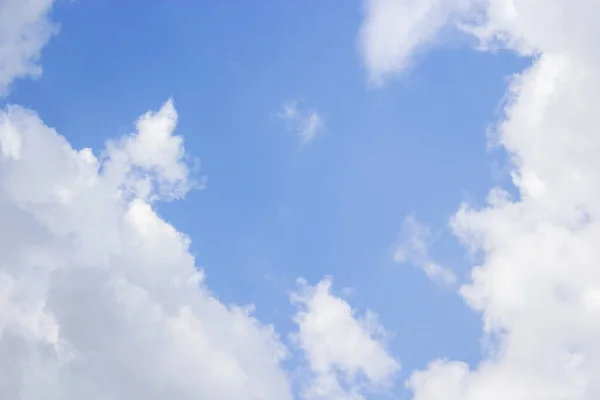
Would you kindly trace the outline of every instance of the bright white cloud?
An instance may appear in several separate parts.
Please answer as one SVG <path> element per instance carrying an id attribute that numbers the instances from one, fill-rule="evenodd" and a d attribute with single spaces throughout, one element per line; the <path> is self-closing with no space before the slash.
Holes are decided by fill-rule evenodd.
<path id="1" fill-rule="evenodd" d="M 597 97 L 600 92 L 600 53 L 598 49 L 600 2 L 589 0 L 485 0 L 472 3 L 483 8 L 478 21 L 468 29 L 481 40 L 484 48 L 507 47 L 522 54 L 537 55 L 532 66 L 515 78 L 509 90 L 509 100 L 503 121 L 497 125 L 496 140 L 510 153 L 513 169 L 513 180 L 519 192 L 518 198 L 513 199 L 501 189 L 495 189 L 490 193 L 488 206 L 478 211 L 464 204 L 453 219 L 452 226 L 457 235 L 469 247 L 482 253 L 483 262 L 472 271 L 472 281 L 461 288 L 460 293 L 470 306 L 481 312 L 485 333 L 492 345 L 490 351 L 477 367 L 471 370 L 466 363 L 437 360 L 427 370 L 415 373 L 408 382 L 416 400 L 490 400 L 499 399 L 590 400 L 600 398 L 600 345 L 597 339 L 600 333 L 600 250 L 597 244 L 600 239 L 600 157 L 600 123 Z M 418 25 L 441 25 L 437 16 L 430 23 L 425 15 Z"/>
<path id="2" fill-rule="evenodd" d="M 304 397 L 311 400 L 361 400 L 365 391 L 385 389 L 399 368 L 399 363 L 387 353 L 383 343 L 385 332 L 373 313 L 369 312 L 359 318 L 347 302 L 331 293 L 331 280 L 325 279 L 313 287 L 307 285 L 305 281 L 300 281 L 300 288 L 292 297 L 292 301 L 301 308 L 294 319 L 300 329 L 294 339 L 304 353 L 312 375 L 304 392 Z"/>
<path id="3" fill-rule="evenodd" d="M 36 77 L 41 74 L 41 67 L 38 63 L 42 49 L 57 30 L 56 26 L 50 20 L 48 15 L 55 0 L 0 0 L 0 96 L 7 94 L 11 83 L 18 78 L 27 76 Z"/>
<path id="4" fill-rule="evenodd" d="M 0 313 L 0 398 L 25 400 L 126 399 L 292 399 L 286 375 L 278 365 L 286 351 L 271 327 L 260 324 L 247 311 L 222 304 L 208 291 L 188 249 L 190 240 L 154 213 L 150 201 L 181 197 L 191 187 L 181 138 L 173 134 L 177 119 L 175 108 L 170 100 L 157 112 L 141 116 L 134 133 L 109 143 L 102 157 L 98 159 L 90 149 L 74 150 L 64 138 L 43 124 L 32 111 L 15 106 L 0 111 Z"/>
<path id="5" fill-rule="evenodd" d="M 452 284 L 456 282 L 456 277 L 452 271 L 436 262 L 429 256 L 429 248 L 433 241 L 433 236 L 430 228 L 417 221 L 414 216 L 410 215 L 405 218 L 399 240 L 394 252 L 394 260 L 399 263 L 410 262 L 425 272 L 428 277 L 434 281 L 446 284 Z"/>
<path id="6" fill-rule="evenodd" d="M 286 122 L 286 123 L 290 129 L 297 133 L 301 144 L 304 145 L 312 141 L 325 127 L 322 117 L 314 109 L 303 107 L 301 103 L 295 101 L 284 104 L 282 111 L 277 114 L 279 118 Z"/>

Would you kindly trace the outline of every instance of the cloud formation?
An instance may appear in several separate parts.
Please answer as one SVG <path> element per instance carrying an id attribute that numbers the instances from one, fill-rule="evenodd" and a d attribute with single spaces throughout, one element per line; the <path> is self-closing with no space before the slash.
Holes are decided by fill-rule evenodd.
<path id="1" fill-rule="evenodd" d="M 0 113 L 0 217 L 2 221 L 0 271 L 0 398 L 21 400 L 54 399 L 233 399 L 292 399 L 286 374 L 278 365 L 286 353 L 272 327 L 258 323 L 247 310 L 223 305 L 209 292 L 189 250 L 189 239 L 159 217 L 152 209 L 151 201 L 182 197 L 190 187 L 189 172 L 185 164 L 181 137 L 172 134 L 178 118 L 173 103 L 168 100 L 157 113 L 147 113 L 138 120 L 135 132 L 109 143 L 100 159 L 90 149 L 74 150 L 64 138 L 42 123 L 33 111 L 16 106 L 9 107 Z"/>
<path id="2" fill-rule="evenodd" d="M 394 260 L 399 263 L 403 263 L 410 262 L 422 270 L 431 280 L 445 284 L 454 284 L 456 281 L 456 276 L 451 270 L 441 265 L 432 259 L 429 254 L 429 248 L 433 241 L 433 236 L 429 227 L 420 223 L 412 214 L 405 218 L 399 240 L 394 252 Z"/>
<path id="3" fill-rule="evenodd" d="M 139 118 L 133 133 L 109 142 L 99 158 L 90 149 L 74 150 L 61 135 L 45 125 L 33 111 L 12 105 L 0 112 L 0 255 L 0 398 L 25 400 L 134 399 L 293 399 L 289 375 L 280 365 L 288 351 L 273 328 L 254 319 L 248 309 L 222 304 L 205 285 L 203 272 L 196 269 L 193 256 L 188 251 L 190 240 L 153 212 L 153 202 L 182 198 L 192 186 L 181 137 L 174 135 L 178 115 L 170 99 L 156 112 L 148 112 Z M 294 319 L 298 326 L 296 345 L 306 357 L 310 375 L 304 381 L 306 399 L 361 399 L 363 391 L 385 387 L 399 364 L 387 354 L 381 341 L 383 329 L 372 314 L 356 319 L 348 303 L 330 293 L 330 282 L 326 279 L 313 288 L 303 284 L 292 298 L 299 310 Z"/>
<path id="4" fill-rule="evenodd" d="M 10 84 L 17 78 L 28 76 L 33 77 L 39 76 L 42 71 L 39 61 L 41 50 L 58 30 L 57 26 L 49 19 L 49 13 L 55 0 L 0 0 L 0 97 L 8 94 Z"/>
<path id="5" fill-rule="evenodd" d="M 364 19 L 359 33 L 358 42 L 359 51 L 364 65 L 367 70 L 369 80 L 372 84 L 381 85 L 388 79 L 401 73 L 412 65 L 414 57 L 432 44 L 437 38 L 437 33 L 444 27 L 449 24 L 457 13 L 468 9 L 468 0 L 364 0 Z"/>
<path id="6" fill-rule="evenodd" d="M 598 241 L 600 237 L 599 209 L 600 195 L 598 180 L 600 142 L 597 97 L 600 87 L 600 53 L 596 45 L 600 27 L 595 21 L 600 17 L 600 3 L 589 0 L 495 0 L 473 1 L 465 10 L 479 7 L 478 18 L 465 30 L 480 40 L 482 48 L 507 48 L 524 55 L 535 55 L 532 65 L 513 79 L 503 119 L 497 125 L 495 139 L 510 154 L 513 180 L 519 195 L 514 199 L 500 187 L 491 190 L 486 208 L 476 210 L 464 204 L 452 220 L 452 228 L 466 246 L 481 253 L 484 261 L 473 269 L 471 282 L 461 288 L 460 293 L 468 305 L 481 313 L 485 334 L 492 346 L 474 370 L 461 361 L 436 360 L 426 370 L 414 373 L 408 382 L 416 400 L 540 399 L 551 400 L 600 398 L 600 349 L 597 338 L 600 332 L 600 278 Z M 438 27 L 453 21 L 450 16 L 446 21 L 424 14 L 410 26 Z M 413 48 L 429 41 L 429 36 L 399 37 L 395 39 L 405 48 Z M 416 7 L 415 2 L 396 0 L 396 7 Z M 396 53 L 384 50 L 384 56 L 394 58 Z M 467 19 L 469 10 L 459 17 Z M 402 68 L 401 63 L 390 69 Z"/>
<path id="7" fill-rule="evenodd" d="M 312 141 L 317 135 L 324 130 L 325 126 L 322 117 L 314 109 L 303 107 L 301 103 L 296 101 L 292 101 L 284 104 L 283 109 L 276 115 L 286 123 L 289 129 L 293 131 L 298 135 L 301 145 L 305 145 Z"/>
<path id="8" fill-rule="evenodd" d="M 240 400 L 293 399 L 291 374 L 280 366 L 288 351 L 271 325 L 261 323 L 251 315 L 251 309 L 223 304 L 210 292 L 189 251 L 190 239 L 154 213 L 153 204 L 182 198 L 195 187 L 181 136 L 175 134 L 178 115 L 172 100 L 166 101 L 158 111 L 149 111 L 137 119 L 133 133 L 108 141 L 101 152 L 73 149 L 67 140 L 41 121 L 34 111 L 15 105 L 0 110 L 0 311 L 0 399 L 37 400 L 113 399 Z M 358 395 L 366 387 L 379 387 L 397 366 L 374 335 L 383 328 L 372 318 L 355 320 L 347 303 L 329 293 L 329 281 L 322 281 L 315 289 L 304 285 L 293 299 L 301 309 L 297 314 L 299 351 L 307 357 L 310 374 L 304 381 L 307 399 L 331 399 L 339 395 Z M 9 10 L 16 19 L 13 31 L 0 33 L 0 84 L 6 89 L 14 79 L 41 72 L 35 61 L 52 30 L 45 16 L 51 2 L 24 2 L 3 1 L 0 22 Z M 288 109 L 286 116 L 300 124 L 303 141 L 308 142 L 323 125 L 317 113 Z M 355 340 L 361 351 L 349 358 L 337 352 L 315 353 L 324 343 L 343 342 L 347 352 Z M 331 315 L 339 316 L 321 329 L 313 324 Z M 362 373 L 366 376 L 363 382 L 357 375 Z"/>
<path id="9" fill-rule="evenodd" d="M 307 400 L 362 400 L 365 391 L 386 389 L 400 366 L 398 362 L 388 354 L 384 346 L 385 332 L 373 312 L 368 312 L 362 317 L 355 317 L 355 312 L 347 302 L 331 293 L 331 280 L 325 279 L 314 287 L 308 286 L 305 281 L 300 281 L 300 289 L 292 295 L 292 300 L 300 309 L 293 319 L 299 326 L 299 332 L 294 336 L 299 347 L 304 353 L 311 372 L 311 377 L 303 394 Z"/>

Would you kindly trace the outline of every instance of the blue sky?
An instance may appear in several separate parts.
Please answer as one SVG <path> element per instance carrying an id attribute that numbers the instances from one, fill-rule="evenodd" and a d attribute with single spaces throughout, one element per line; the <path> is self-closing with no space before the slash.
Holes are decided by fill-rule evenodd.
<path id="1" fill-rule="evenodd" d="M 419 270 L 394 263 L 392 250 L 406 215 L 412 213 L 440 234 L 431 252 L 465 279 L 469 264 L 457 242 L 449 234 L 445 225 L 463 199 L 481 204 L 489 187 L 497 183 L 491 164 L 503 156 L 487 151 L 485 129 L 498 118 L 498 108 L 509 76 L 523 68 L 525 61 L 510 54 L 490 55 L 464 47 L 437 49 L 426 56 L 409 74 L 380 89 L 370 86 L 357 54 L 356 34 L 362 19 L 359 1 L 340 7 L 337 2 L 261 2 L 257 4 L 134 2 L 57 3 L 52 15 L 60 25 L 60 32 L 43 51 L 43 74 L 39 79 L 17 81 L 6 101 L 34 108 L 45 122 L 65 136 L 75 148 L 99 148 L 112 136 L 130 132 L 134 118 L 172 96 L 181 117 L 177 132 L 184 136 L 187 152 L 201 160 L 201 174 L 207 176 L 207 189 L 191 192 L 185 200 L 158 206 L 161 215 L 191 238 L 198 264 L 205 269 L 211 289 L 226 302 L 255 305 L 258 318 L 291 332 L 291 306 L 285 301 L 298 276 L 316 283 L 324 274 L 333 276 L 335 289 L 352 288 L 351 302 L 357 309 L 376 309 L 384 326 L 395 334 L 390 347 L 403 361 L 405 374 L 439 356 L 475 361 L 479 358 L 480 319 L 452 291 L 434 285 Z M 300 100 L 321 113 L 327 128 L 307 146 L 299 148 L 297 139 L 276 116 L 287 101 Z"/>
<path id="2" fill-rule="evenodd" d="M 42 51 L 43 74 L 39 78 L 15 80 L 4 102 L 34 109 L 45 123 L 65 136 L 74 148 L 102 149 L 106 140 L 132 132 L 138 116 L 172 98 L 180 118 L 176 132 L 184 138 L 186 152 L 201 161 L 198 177 L 206 177 L 206 189 L 191 191 L 184 199 L 155 205 L 159 215 L 191 239 L 191 252 L 206 273 L 209 289 L 225 304 L 255 305 L 255 315 L 262 323 L 272 323 L 284 342 L 295 329 L 294 306 L 288 300 L 299 276 L 316 285 L 324 276 L 332 277 L 334 294 L 344 297 L 357 311 L 374 310 L 391 336 L 388 341 L 389 353 L 403 362 L 393 392 L 399 398 L 409 398 L 401 382 L 436 358 L 459 359 L 476 366 L 482 355 L 480 314 L 467 307 L 455 289 L 467 280 L 473 263 L 447 226 L 462 201 L 481 207 L 490 188 L 500 184 L 513 191 L 503 150 L 488 150 L 487 129 L 502 117 L 502 100 L 511 76 L 532 64 L 529 57 L 506 51 L 486 52 L 474 50 L 466 36 L 457 35 L 452 43 L 443 43 L 416 57 L 414 65 L 380 87 L 372 85 L 358 50 L 357 34 L 364 20 L 363 3 L 325 1 L 199 2 L 121 1 L 57 2 L 50 14 L 61 30 Z M 408 214 L 430 227 L 433 236 L 429 256 L 455 273 L 459 283 L 445 287 L 429 279 L 417 265 L 395 263 L 394 248 Z M 296 130 L 280 116 L 286 104 L 295 104 L 299 113 L 314 111 L 323 123 L 313 139 L 301 146 Z"/>

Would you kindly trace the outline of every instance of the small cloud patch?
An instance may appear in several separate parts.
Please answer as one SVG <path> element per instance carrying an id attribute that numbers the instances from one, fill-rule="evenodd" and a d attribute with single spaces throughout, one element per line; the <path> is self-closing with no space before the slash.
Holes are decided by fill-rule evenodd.
<path id="1" fill-rule="evenodd" d="M 325 127 L 323 119 L 317 111 L 309 107 L 303 106 L 301 102 L 297 101 L 291 101 L 284 104 L 282 109 L 277 115 L 277 117 L 285 122 L 288 129 L 294 132 L 298 135 L 301 145 L 305 145 L 312 141 L 319 133 L 323 131 Z"/>

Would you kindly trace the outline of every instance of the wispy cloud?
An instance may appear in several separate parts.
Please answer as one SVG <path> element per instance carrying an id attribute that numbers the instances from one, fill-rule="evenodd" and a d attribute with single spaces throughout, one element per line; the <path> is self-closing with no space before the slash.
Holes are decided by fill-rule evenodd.
<path id="1" fill-rule="evenodd" d="M 428 277 L 434 281 L 447 284 L 452 284 L 456 282 L 456 276 L 452 271 L 434 261 L 429 254 L 429 248 L 433 240 L 433 235 L 429 227 L 419 222 L 412 214 L 405 218 L 399 240 L 394 251 L 394 260 L 399 263 L 409 262 L 422 270 Z"/>
<path id="2" fill-rule="evenodd" d="M 28 76 L 36 78 L 41 75 L 42 69 L 39 63 L 40 54 L 43 48 L 58 30 L 58 26 L 49 19 L 49 13 L 55 0 L 24 1 L 20 0 L 5 0 L 0 2 L 0 62 L 0 96 L 7 95 L 12 82 L 16 79 Z"/>
<path id="3" fill-rule="evenodd" d="M 300 101 L 289 101 L 284 104 L 282 109 L 277 115 L 280 119 L 284 121 L 290 130 L 294 131 L 298 136 L 302 145 L 304 145 L 312 141 L 319 133 L 323 131 L 325 127 L 323 119 L 317 111 L 309 107 L 304 107 Z"/>
<path id="4" fill-rule="evenodd" d="M 363 0 L 363 8 L 365 17 L 358 35 L 358 49 L 367 72 L 370 83 L 378 86 L 382 85 L 389 79 L 404 72 L 414 65 L 414 59 L 434 45 L 440 44 L 439 35 L 445 27 L 450 26 L 468 31 L 470 25 L 465 22 L 470 15 L 470 11 L 480 2 L 476 0 L 423 0 L 415 1 L 393 0 Z"/>

